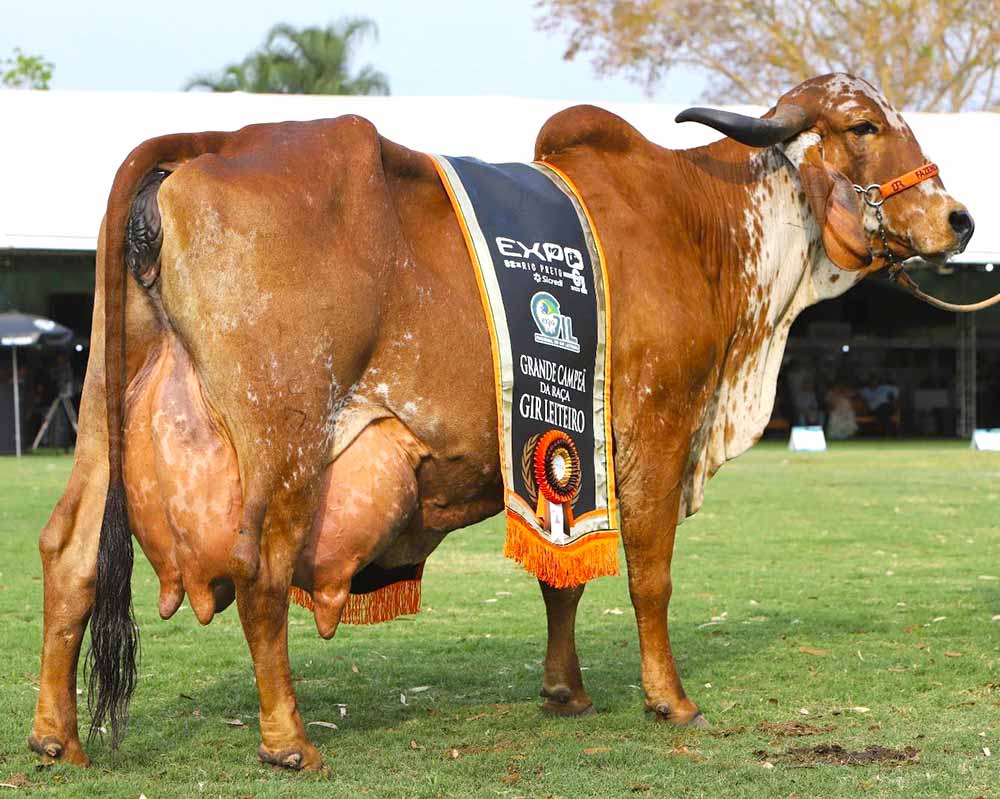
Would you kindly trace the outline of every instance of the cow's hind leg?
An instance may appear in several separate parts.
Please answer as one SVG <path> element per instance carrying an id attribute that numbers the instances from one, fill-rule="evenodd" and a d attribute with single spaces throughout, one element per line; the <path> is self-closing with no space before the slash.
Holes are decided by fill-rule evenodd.
<path id="1" fill-rule="evenodd" d="M 384 420 L 369 425 L 327 469 L 322 481 L 324 488 L 305 547 L 294 567 L 294 584 L 311 593 L 318 632 L 326 639 L 334 634 L 350 592 L 351 578 L 403 532 L 417 508 L 416 469 L 420 459 L 420 446 L 406 428 L 396 420 Z M 292 687 L 287 650 L 288 584 L 293 575 L 285 562 L 263 550 L 258 577 L 252 590 L 236 591 L 241 618 L 253 658 L 260 698 L 262 744 L 258 752 L 263 761 L 290 768 L 319 768 L 322 757 L 307 739 Z"/>
<path id="2" fill-rule="evenodd" d="M 28 745 L 47 762 L 61 760 L 83 766 L 89 765 L 89 760 L 80 743 L 77 719 L 77 668 L 81 645 L 93 606 L 98 542 L 104 507 L 107 478 L 107 461 L 88 463 L 87 452 L 78 450 L 73 477 L 42 532 L 39 544 L 43 568 L 44 594 L 43 646 L 37 705 Z"/>
<path id="3" fill-rule="evenodd" d="M 543 679 L 540 695 L 546 699 L 542 709 L 549 714 L 563 716 L 577 716 L 595 712 L 591 700 L 584 688 L 575 643 L 575 623 L 578 604 L 586 586 L 559 589 L 538 580 L 546 606 L 548 637 Z"/>
<path id="4" fill-rule="evenodd" d="M 260 703 L 260 721 L 262 744 L 257 752 L 265 762 L 293 769 L 319 769 L 322 765 L 322 756 L 309 741 L 299 712 L 292 682 L 287 643 L 288 623 L 288 589 L 291 582 L 291 568 L 284 568 L 275 563 L 276 559 L 262 553 L 258 579 L 251 585 L 237 584 L 237 601 L 240 617 L 253 662 Z"/>

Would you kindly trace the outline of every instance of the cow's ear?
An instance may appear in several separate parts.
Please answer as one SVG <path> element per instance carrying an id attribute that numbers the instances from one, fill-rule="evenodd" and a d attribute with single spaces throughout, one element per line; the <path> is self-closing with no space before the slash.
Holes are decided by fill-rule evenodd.
<path id="1" fill-rule="evenodd" d="M 799 167 L 800 179 L 810 207 L 821 230 L 824 248 L 829 259 L 840 268 L 853 271 L 863 269 L 870 265 L 872 257 L 869 241 L 864 229 L 859 199 L 850 181 L 823 158 L 819 146 L 813 146 L 806 149 Z"/>

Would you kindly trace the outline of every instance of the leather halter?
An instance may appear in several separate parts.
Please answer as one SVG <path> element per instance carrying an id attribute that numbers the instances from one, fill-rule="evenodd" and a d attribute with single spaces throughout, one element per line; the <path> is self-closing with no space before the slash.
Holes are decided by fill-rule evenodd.
<path id="1" fill-rule="evenodd" d="M 881 207 L 888 198 L 939 174 L 939 167 L 931 162 L 884 183 L 865 186 L 854 184 L 853 188 L 861 197 L 866 205 L 873 208 L 878 224 L 878 231 L 883 247 L 883 252 L 872 254 L 884 258 L 891 279 L 903 286 L 914 296 L 941 310 L 956 312 L 973 312 L 987 308 L 1000 302 L 1000 293 L 980 302 L 971 304 L 956 304 L 943 301 L 923 292 L 918 285 L 904 270 L 904 262 L 890 249 Z"/>

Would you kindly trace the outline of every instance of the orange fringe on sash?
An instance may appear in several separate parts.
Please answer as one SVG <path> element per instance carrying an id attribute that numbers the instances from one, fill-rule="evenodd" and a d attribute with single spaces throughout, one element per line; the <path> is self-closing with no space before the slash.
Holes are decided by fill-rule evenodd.
<path id="1" fill-rule="evenodd" d="M 340 619 L 341 623 L 360 625 L 376 624 L 390 621 L 402 615 L 416 614 L 420 610 L 421 598 L 421 577 L 416 579 L 404 580 L 390 584 L 369 593 L 350 595 Z M 293 585 L 289 590 L 290 599 L 308 610 L 313 611 L 313 602 L 310 593 Z"/>
<path id="2" fill-rule="evenodd" d="M 556 546 L 543 539 L 516 514 L 508 511 L 506 515 L 507 533 L 503 554 L 517 561 L 527 570 L 551 586 L 558 588 L 574 587 L 597 577 L 618 575 L 618 534 L 612 531 L 589 534 L 581 541 L 563 546 Z"/>

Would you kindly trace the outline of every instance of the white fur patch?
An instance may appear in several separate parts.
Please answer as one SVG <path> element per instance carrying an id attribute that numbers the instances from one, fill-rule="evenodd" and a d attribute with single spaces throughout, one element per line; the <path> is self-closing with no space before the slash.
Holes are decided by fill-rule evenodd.
<path id="1" fill-rule="evenodd" d="M 804 160 L 806 151 L 812 147 L 819 145 L 821 138 L 816 132 L 806 132 L 800 134 L 790 141 L 779 146 L 791 163 L 798 169 Z"/>
<path id="2" fill-rule="evenodd" d="M 840 296 L 861 279 L 862 273 L 841 270 L 828 260 L 820 242 L 821 232 L 800 192 L 801 186 L 794 163 L 800 163 L 805 149 L 818 143 L 817 134 L 802 134 L 785 147 L 786 161 L 767 150 L 754 157 L 762 177 L 749 192 L 751 204 L 743 220 L 752 246 L 759 254 L 744 261 L 744 273 L 762 289 L 764 301 L 749 296 L 742 325 L 745 330 L 766 330 L 755 350 L 746 352 L 740 364 L 726 364 L 723 379 L 716 394 L 706 400 L 706 417 L 693 439 L 679 513 L 679 521 L 697 511 L 703 501 L 705 484 L 721 465 L 746 451 L 759 439 L 770 417 L 774 403 L 777 381 L 791 324 L 802 310 L 824 299 Z M 758 225 L 762 232 L 759 237 L 754 233 Z"/>

